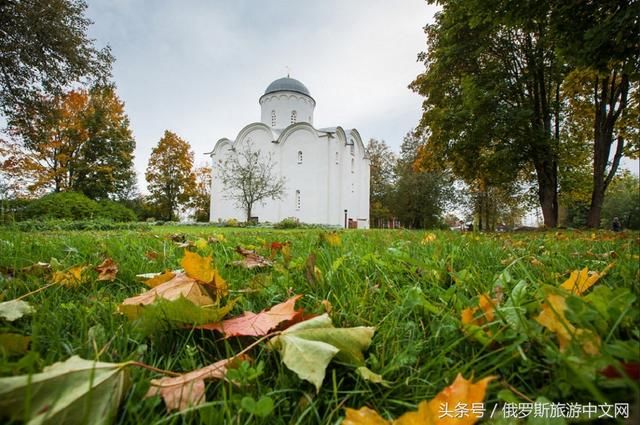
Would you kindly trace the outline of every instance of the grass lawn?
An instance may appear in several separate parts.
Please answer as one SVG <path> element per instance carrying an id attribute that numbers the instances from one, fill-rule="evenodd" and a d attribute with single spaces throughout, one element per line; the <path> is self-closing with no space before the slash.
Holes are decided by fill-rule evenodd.
<path id="1" fill-rule="evenodd" d="M 12 322 L 0 320 L 0 332 L 31 336 L 29 352 L 10 355 L 0 350 L 0 376 L 8 376 L 39 372 L 44 367 L 74 356 L 107 362 L 139 361 L 163 370 L 186 372 L 234 355 L 257 338 L 223 338 L 212 330 L 166 329 L 143 336 L 136 324 L 115 311 L 122 301 L 147 289 L 135 275 L 179 268 L 185 250 L 169 237 L 180 232 L 192 241 L 213 236 L 221 241 L 189 248 L 203 255 L 212 255 L 214 264 L 231 289 L 230 297 L 239 299 L 229 316 L 266 309 L 297 294 L 305 295 L 297 303 L 308 313 L 321 314 L 330 306 L 330 316 L 336 327 L 374 326 L 376 331 L 365 357 L 367 366 L 390 383 L 386 386 L 364 380 L 349 366 L 332 361 L 319 392 L 284 365 L 279 354 L 261 343 L 249 352 L 253 362 L 241 372 L 242 385 L 210 380 L 206 389 L 207 402 L 182 413 L 167 413 L 161 397 L 144 398 L 151 380 L 162 376 L 144 368 L 129 368 L 132 383 L 113 422 L 120 424 L 164 423 L 245 424 L 339 424 L 346 408 L 368 406 L 387 418 L 395 418 L 437 395 L 460 374 L 478 379 L 493 375 L 485 401 L 488 411 L 498 404 L 497 417 L 506 404 L 539 401 L 586 404 L 637 403 L 640 391 L 636 375 L 640 360 L 640 338 L 638 312 L 640 241 L 638 233 L 561 231 L 500 234 L 375 230 L 339 232 L 340 244 L 327 243 L 320 230 L 280 230 L 195 227 L 155 227 L 141 231 L 62 231 L 18 232 L 0 228 L 0 295 L 5 302 L 49 284 L 52 277 L 19 269 L 44 261 L 59 269 L 80 265 L 96 266 L 109 256 L 120 266 L 115 282 L 98 281 L 92 269 L 85 284 L 75 287 L 53 285 L 25 298 L 37 311 Z M 242 258 L 234 250 L 240 244 L 268 257 L 269 243 L 291 241 L 291 258 L 287 261 L 277 252 L 273 267 L 259 271 L 234 267 L 230 263 Z M 576 270 L 602 271 L 610 264 L 614 264 L 595 285 L 578 296 L 558 288 Z M 536 321 L 551 294 L 564 298 L 566 319 L 555 332 Z M 263 419 L 249 412 L 247 398 L 269 397 L 274 410 Z M 482 294 L 490 301 L 490 307 L 477 308 Z M 461 319 L 464 309 L 473 319 L 465 325 Z"/>

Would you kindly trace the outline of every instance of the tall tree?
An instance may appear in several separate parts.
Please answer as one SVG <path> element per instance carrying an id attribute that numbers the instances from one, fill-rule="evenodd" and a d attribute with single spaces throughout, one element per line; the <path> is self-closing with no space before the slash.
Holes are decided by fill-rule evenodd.
<path id="1" fill-rule="evenodd" d="M 396 156 L 384 140 L 380 141 L 374 139 L 370 139 L 366 149 L 370 164 L 370 223 L 375 226 L 380 220 L 386 220 L 392 217 L 390 208 L 391 196 L 395 180 L 395 174 Z"/>
<path id="2" fill-rule="evenodd" d="M 557 198 L 558 177 L 557 148 L 559 137 L 559 107 L 558 96 L 562 70 L 556 59 L 553 42 L 548 31 L 548 16 L 544 8 L 534 4 L 524 7 L 519 3 L 508 0 L 500 0 L 499 5 L 478 0 L 443 1 L 428 1 L 442 6 L 434 24 L 425 26 L 429 47 L 428 51 L 418 56 L 425 62 L 426 70 L 411 84 L 411 88 L 425 97 L 421 127 L 429 132 L 430 150 L 452 164 L 454 172 L 469 182 L 479 178 L 495 185 L 514 179 L 522 168 L 531 167 L 535 172 L 539 204 L 542 209 L 546 227 L 557 226 L 558 203 Z"/>
<path id="3" fill-rule="evenodd" d="M 210 220 L 211 193 L 212 175 L 212 168 L 205 164 L 197 167 L 194 171 L 196 182 L 193 200 L 194 214 L 196 221 L 202 222 L 206 222 Z"/>
<path id="4" fill-rule="evenodd" d="M 424 141 L 417 133 L 411 132 L 404 137 L 395 171 L 397 178 L 394 191 L 391 197 L 391 210 L 404 226 L 412 228 L 425 228 L 436 227 L 441 223 L 443 211 L 447 205 L 455 199 L 452 182 L 446 173 L 441 171 L 427 171 L 414 167 L 420 147 L 424 145 Z"/>
<path id="5" fill-rule="evenodd" d="M 638 143 L 638 100 L 640 65 L 640 3 L 632 0 L 552 0 L 551 4 L 552 28 L 563 59 L 572 67 L 578 68 L 583 78 L 584 95 L 582 99 L 590 102 L 592 114 L 592 150 L 593 154 L 592 189 L 587 225 L 591 227 L 598 227 L 606 190 L 617 172 L 622 157 L 625 153 L 625 145 Z M 615 149 L 611 158 L 614 145 Z"/>
<path id="6" fill-rule="evenodd" d="M 0 108 L 6 115 L 11 116 L 32 108 L 40 103 L 42 92 L 52 95 L 59 95 L 72 83 L 87 79 L 105 81 L 110 76 L 110 68 L 113 58 L 108 47 L 101 50 L 96 49 L 86 34 L 91 21 L 84 16 L 87 5 L 84 0 L 5 0 L 0 2 Z"/>
<path id="7" fill-rule="evenodd" d="M 180 207 L 188 205 L 194 195 L 196 182 L 193 170 L 193 153 L 189 144 L 172 132 L 165 130 L 164 134 L 157 145 L 152 151 L 145 175 L 152 201 L 155 203 L 163 218 L 171 221 L 175 220 Z"/>
<path id="8" fill-rule="evenodd" d="M 7 123 L 12 139 L 3 143 L 5 150 L 3 168 L 9 174 L 31 180 L 30 189 L 34 191 L 51 189 L 56 192 L 69 190 L 81 192 L 94 199 L 120 198 L 134 186 L 133 153 L 135 146 L 123 104 L 118 98 L 113 86 L 97 86 L 89 90 L 74 90 L 59 96 L 43 98 L 39 103 L 48 107 L 34 107 L 19 115 L 13 115 Z"/>
<path id="9" fill-rule="evenodd" d="M 248 143 L 241 148 L 235 150 L 223 164 L 220 172 L 221 180 L 224 186 L 224 192 L 227 199 L 233 200 L 237 207 L 245 211 L 247 223 L 251 220 L 253 208 L 256 204 L 261 203 L 268 199 L 282 199 L 285 192 L 285 178 L 277 176 L 274 170 L 276 163 L 271 153 L 264 155 L 259 149 L 255 149 L 252 143 Z"/>

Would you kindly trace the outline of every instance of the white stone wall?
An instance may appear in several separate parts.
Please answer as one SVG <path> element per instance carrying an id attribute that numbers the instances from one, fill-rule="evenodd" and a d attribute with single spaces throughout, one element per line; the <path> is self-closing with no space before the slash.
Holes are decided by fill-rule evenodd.
<path id="1" fill-rule="evenodd" d="M 297 92 L 283 91 L 279 91 L 262 96 L 259 102 L 261 106 L 261 122 L 270 127 L 281 129 L 285 128 L 292 124 L 292 115 L 295 111 L 295 122 L 306 122 L 313 125 L 313 117 L 315 105 L 315 101 L 310 97 Z"/>

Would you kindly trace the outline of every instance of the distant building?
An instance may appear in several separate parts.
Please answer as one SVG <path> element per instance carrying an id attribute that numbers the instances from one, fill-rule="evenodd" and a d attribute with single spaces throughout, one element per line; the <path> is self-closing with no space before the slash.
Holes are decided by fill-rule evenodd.
<path id="1" fill-rule="evenodd" d="M 249 124 L 240 131 L 234 140 L 223 138 L 218 141 L 210 154 L 212 161 L 211 222 L 233 218 L 244 222 L 246 213 L 236 207 L 233 200 L 227 199 L 220 175 L 220 170 L 228 156 L 242 149 L 243 144 L 250 143 L 263 153 L 273 152 L 273 158 L 277 163 L 275 172 L 286 179 L 286 191 L 283 200 L 269 200 L 254 207 L 252 213 L 261 222 L 277 222 L 288 217 L 294 217 L 305 223 L 337 225 L 362 228 L 369 228 L 369 193 L 370 165 L 363 142 L 357 130 L 339 127 L 315 128 L 313 124 L 316 103 L 306 86 L 296 79 L 285 77 L 273 81 L 258 100 L 261 107 L 261 121 Z"/>

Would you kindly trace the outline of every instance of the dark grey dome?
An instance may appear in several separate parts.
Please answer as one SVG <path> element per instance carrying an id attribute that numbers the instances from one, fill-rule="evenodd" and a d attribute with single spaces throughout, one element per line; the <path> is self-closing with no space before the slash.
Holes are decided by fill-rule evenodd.
<path id="1" fill-rule="evenodd" d="M 269 85 L 265 91 L 264 95 L 280 91 L 290 91 L 304 94 L 311 97 L 310 93 L 306 86 L 298 80 L 288 77 L 284 77 L 274 81 Z"/>

